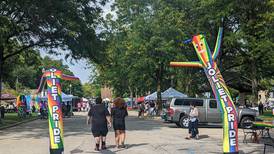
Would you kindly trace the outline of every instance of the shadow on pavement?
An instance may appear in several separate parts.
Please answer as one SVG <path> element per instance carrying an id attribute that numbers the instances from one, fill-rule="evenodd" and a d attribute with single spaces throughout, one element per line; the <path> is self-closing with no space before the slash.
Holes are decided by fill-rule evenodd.
<path id="1" fill-rule="evenodd" d="M 79 153 L 83 153 L 84 151 L 79 149 L 75 149 L 69 152 L 72 154 Z"/>
<path id="2" fill-rule="evenodd" d="M 163 127 L 167 127 L 161 122 L 163 121 L 159 121 L 151 119 L 141 119 L 137 117 L 133 116 L 130 116 L 126 118 L 126 127 L 127 131 L 145 130 L 149 130 L 160 129 Z"/>
<path id="3" fill-rule="evenodd" d="M 257 150 L 254 150 L 250 152 L 251 151 L 247 152 L 247 153 L 242 150 L 239 150 L 239 154 L 251 154 L 255 153 L 258 154 L 259 153 L 260 154 L 264 152 L 260 149 Z M 211 152 L 209 153 L 215 154 L 219 154 L 219 152 Z"/>
<path id="4" fill-rule="evenodd" d="M 149 144 L 147 143 L 143 143 L 139 144 L 126 144 L 126 147 L 128 148 L 122 149 L 116 149 L 116 147 L 117 146 L 113 145 L 107 146 L 108 149 L 100 151 L 101 152 L 91 151 L 85 151 L 85 153 L 95 153 L 110 154 L 114 154 L 118 152 L 126 150 L 131 148 L 136 147 L 147 145 Z M 115 149 L 116 150 L 109 150 L 111 149 Z M 79 152 L 81 153 L 84 151 Z M 73 154 L 72 151 L 71 154 Z M 77 153 L 79 153 L 78 151 Z"/>
<path id="5" fill-rule="evenodd" d="M 204 138 L 209 138 L 209 135 L 199 135 L 199 140 L 206 139 Z"/>
<path id="6" fill-rule="evenodd" d="M 11 139 L 16 140 L 20 140 L 26 138 L 31 138 L 36 139 L 47 138 L 49 137 L 48 122 L 47 120 L 41 120 L 39 119 L 37 120 L 10 128 L 6 129 L 0 131 L 0 140 L 4 140 L 6 135 L 7 136 Z M 82 115 L 75 115 L 75 116 L 68 118 L 63 118 L 64 124 L 64 136 L 66 137 L 70 136 L 85 135 L 90 135 L 91 133 L 90 126 L 86 125 L 86 116 Z M 160 129 L 163 127 L 166 127 L 161 121 L 145 119 L 140 119 L 134 116 L 130 116 L 126 118 L 126 125 L 127 131 L 149 130 Z M 113 131 L 112 127 L 109 131 Z"/>
<path id="7" fill-rule="evenodd" d="M 26 138 L 35 138 L 33 139 L 47 138 L 49 137 L 48 122 L 47 120 L 41 120 L 40 119 L 10 128 L 6 129 L 0 131 L 0 140 L 4 140 L 6 135 L 7 136 L 11 139 L 16 140 L 20 140 Z M 90 134 L 90 126 L 86 126 L 86 120 L 85 116 L 73 116 L 75 117 L 67 118 L 63 118 L 64 124 L 64 135 L 65 137 L 70 136 L 81 135 Z"/>
<path id="8" fill-rule="evenodd" d="M 222 128 L 222 126 L 220 125 L 213 125 L 199 124 L 199 128 Z M 165 125 L 170 128 L 181 128 L 179 127 L 175 125 L 177 124 L 173 123 L 162 123 Z M 182 128 L 183 129 L 189 129 L 187 128 Z"/>

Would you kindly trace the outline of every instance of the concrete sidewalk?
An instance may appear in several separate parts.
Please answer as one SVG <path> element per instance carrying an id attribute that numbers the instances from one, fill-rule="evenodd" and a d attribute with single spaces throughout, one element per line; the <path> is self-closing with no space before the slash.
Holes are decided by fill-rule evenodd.
<path id="1" fill-rule="evenodd" d="M 107 137 L 107 145 L 108 149 L 99 153 L 112 154 L 116 153 L 121 154 L 193 154 L 222 153 L 222 128 L 199 128 L 201 140 L 185 140 L 184 137 L 187 136 L 187 129 L 178 128 L 173 124 L 164 123 L 159 120 L 150 120 L 138 119 L 136 116 L 136 112 L 129 111 L 129 116 L 126 121 L 127 127 L 127 137 L 126 142 L 128 149 L 115 149 L 114 133 L 112 129 L 110 131 Z M 35 121 L 4 130 L 0 130 L 0 154 L 49 154 L 48 122 L 45 120 L 37 120 Z M 87 113 L 81 112 L 75 114 L 74 118 L 64 118 L 64 125 L 65 128 L 64 133 L 65 136 L 64 141 L 65 154 L 85 154 L 96 153 L 93 151 L 94 145 L 94 140 L 90 131 L 90 126 L 86 126 L 86 117 Z M 263 151 L 263 144 L 250 143 L 246 144 L 242 143 L 243 135 L 241 128 L 239 131 L 239 145 L 240 153 L 246 153 L 261 154 Z M 270 147 L 267 147 L 268 153 L 274 153 L 274 149 Z"/>

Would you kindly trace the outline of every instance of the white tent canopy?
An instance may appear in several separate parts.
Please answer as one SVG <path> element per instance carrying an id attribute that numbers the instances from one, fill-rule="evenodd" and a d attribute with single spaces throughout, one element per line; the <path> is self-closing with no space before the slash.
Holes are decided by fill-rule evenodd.
<path id="1" fill-rule="evenodd" d="M 171 87 L 165 91 L 161 93 L 162 99 L 162 100 L 166 100 L 172 98 L 177 98 L 188 97 L 187 95 L 180 92 Z M 147 101 L 150 101 L 157 100 L 157 92 L 155 92 L 145 97 L 146 102 Z"/>
<path id="2" fill-rule="evenodd" d="M 145 99 L 146 101 L 157 100 L 157 92 L 155 92 L 145 97 Z"/>
<path id="3" fill-rule="evenodd" d="M 171 87 L 170 88 L 163 92 L 162 94 L 162 98 L 165 99 L 174 98 L 178 98 L 187 97 L 187 95 L 180 92 Z"/>
<path id="4" fill-rule="evenodd" d="M 83 97 L 82 100 L 82 101 L 87 102 L 88 100 L 88 99 Z"/>

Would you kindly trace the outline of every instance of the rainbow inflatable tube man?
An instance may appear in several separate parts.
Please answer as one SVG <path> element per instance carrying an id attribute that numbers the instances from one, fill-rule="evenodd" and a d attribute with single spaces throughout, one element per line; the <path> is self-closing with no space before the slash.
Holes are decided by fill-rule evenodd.
<path id="1" fill-rule="evenodd" d="M 219 104 L 222 113 L 223 127 L 223 152 L 233 154 L 238 152 L 238 129 L 237 114 L 236 109 L 231 97 L 230 93 L 220 72 L 215 61 L 217 57 L 220 50 L 223 28 L 219 28 L 218 36 L 217 39 L 214 51 L 212 56 L 211 51 L 205 39 L 204 35 L 197 35 L 193 37 L 191 41 L 194 47 L 200 61 L 192 62 L 171 62 L 170 65 L 176 67 L 196 67 L 203 68 L 209 81 L 216 99 Z"/>
<path id="2" fill-rule="evenodd" d="M 54 68 L 49 69 L 51 70 L 45 72 L 42 77 L 41 80 L 38 90 L 38 92 L 41 92 L 45 84 L 46 83 L 47 83 L 47 87 L 48 107 L 48 118 L 49 126 L 50 146 L 50 154 L 63 154 L 64 152 L 63 140 L 64 142 L 63 130 L 62 108 L 62 106 L 61 87 L 60 82 L 61 79 L 68 80 L 78 80 L 78 78 L 72 76 L 64 75 L 61 71 Z"/>

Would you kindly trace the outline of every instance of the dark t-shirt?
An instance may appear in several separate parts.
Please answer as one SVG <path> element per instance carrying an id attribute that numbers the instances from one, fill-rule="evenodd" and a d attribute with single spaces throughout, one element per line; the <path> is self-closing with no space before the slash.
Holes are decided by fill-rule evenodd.
<path id="1" fill-rule="evenodd" d="M 90 110 L 89 111 L 88 116 L 92 117 L 92 128 L 90 128 L 94 131 L 99 131 L 108 130 L 107 125 L 107 121 L 106 116 L 110 116 L 110 114 L 108 110 L 107 110 L 103 104 L 97 104 L 93 106 L 92 106 Z"/>
<path id="2" fill-rule="evenodd" d="M 124 109 L 115 107 L 111 109 L 111 115 L 113 119 L 124 119 L 127 115 L 128 117 L 128 113 L 126 109 Z"/>
<path id="3" fill-rule="evenodd" d="M 126 109 L 114 107 L 113 109 L 112 107 L 111 114 L 111 115 L 113 119 L 113 126 L 114 130 L 125 130 L 125 117 L 128 116 L 128 113 Z"/>

